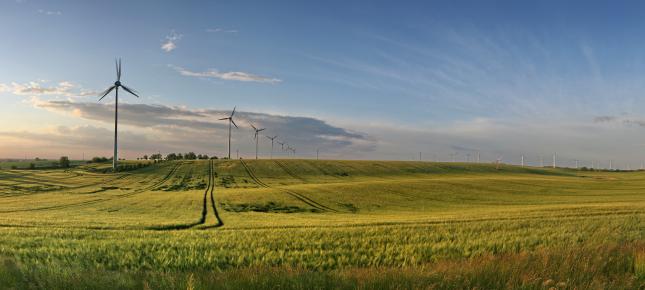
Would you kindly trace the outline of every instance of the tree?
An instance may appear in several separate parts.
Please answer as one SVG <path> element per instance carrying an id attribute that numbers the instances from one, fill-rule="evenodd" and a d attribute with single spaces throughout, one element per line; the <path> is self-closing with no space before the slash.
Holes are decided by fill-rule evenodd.
<path id="1" fill-rule="evenodd" d="M 36 168 L 35 163 L 30 163 L 29 165 L 29 169 L 33 169 L 32 170 Z"/>
<path id="2" fill-rule="evenodd" d="M 177 160 L 178 158 L 177 154 L 173 153 L 171 153 L 166 156 L 166 160 Z"/>
<path id="3" fill-rule="evenodd" d="M 143 158 L 144 160 L 148 160 L 148 155 L 144 155 Z"/>
<path id="4" fill-rule="evenodd" d="M 189 153 L 185 153 L 184 158 L 184 159 L 189 160 L 193 160 L 197 159 L 197 157 L 195 153 L 193 152 L 187 152 Z"/>
<path id="5" fill-rule="evenodd" d="M 70 166 L 70 161 L 68 157 L 66 156 L 61 156 L 59 160 L 59 166 L 63 168 L 69 168 Z"/>

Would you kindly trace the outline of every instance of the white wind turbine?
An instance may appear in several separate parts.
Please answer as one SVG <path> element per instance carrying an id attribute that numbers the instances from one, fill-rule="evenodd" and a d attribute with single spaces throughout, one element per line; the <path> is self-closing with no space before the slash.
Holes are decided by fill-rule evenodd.
<path id="1" fill-rule="evenodd" d="M 105 97 L 112 91 L 115 90 L 115 121 L 114 140 L 113 163 L 113 171 L 117 171 L 118 153 L 118 96 L 119 88 L 123 88 L 127 92 L 133 95 L 139 99 L 139 95 L 132 89 L 127 87 L 120 82 L 121 76 L 121 60 L 119 59 L 115 61 L 116 65 L 116 71 L 117 79 L 115 83 L 110 87 L 100 94 L 101 96 L 99 102 Z"/>

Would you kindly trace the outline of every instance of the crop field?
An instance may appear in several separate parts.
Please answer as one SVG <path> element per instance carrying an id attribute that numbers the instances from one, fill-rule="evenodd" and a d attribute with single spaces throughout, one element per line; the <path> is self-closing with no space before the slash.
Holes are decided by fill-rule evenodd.
<path id="1" fill-rule="evenodd" d="M 642 289 L 645 285 L 645 172 L 609 172 L 532 168 L 466 163 L 300 160 L 202 160 L 160 162 L 126 172 L 104 173 L 105 164 L 82 165 L 68 169 L 0 170 L 0 285 L 18 289 L 90 288 L 95 289 L 205 289 L 266 288 L 319 289 L 323 288 L 484 289 Z"/>

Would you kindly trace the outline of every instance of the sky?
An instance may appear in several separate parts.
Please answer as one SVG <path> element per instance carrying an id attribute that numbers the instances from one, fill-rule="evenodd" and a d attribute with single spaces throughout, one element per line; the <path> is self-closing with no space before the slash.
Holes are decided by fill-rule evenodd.
<path id="1" fill-rule="evenodd" d="M 218 120 L 237 107 L 236 121 L 240 128 L 233 131 L 232 149 L 247 159 L 256 154 L 251 124 L 265 128 L 265 133 L 296 148 L 296 158 L 314 158 L 318 148 L 321 158 L 344 159 L 419 160 L 460 161 L 473 160 L 479 152 L 482 162 L 519 163 L 523 154 L 527 164 L 551 163 L 555 153 L 559 166 L 573 166 L 576 159 L 583 166 L 607 167 L 611 159 L 615 168 L 639 168 L 645 160 L 645 3 L 616 1 L 71 1 L 0 0 L 0 158 L 111 156 L 114 125 L 114 94 L 98 102 L 98 94 L 115 82 L 114 58 L 123 59 L 123 83 L 139 92 L 141 99 L 121 92 L 119 100 L 119 149 L 122 157 L 135 158 L 151 153 L 188 152 L 224 156 L 227 151 L 227 122 Z M 270 156 L 271 140 L 260 135 L 260 157 Z M 276 142 L 274 155 L 289 158 Z"/>

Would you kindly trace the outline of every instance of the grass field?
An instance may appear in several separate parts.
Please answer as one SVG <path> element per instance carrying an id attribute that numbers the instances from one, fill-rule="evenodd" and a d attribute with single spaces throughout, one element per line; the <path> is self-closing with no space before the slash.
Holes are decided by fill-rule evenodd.
<path id="1" fill-rule="evenodd" d="M 419 288 L 496 289 L 505 288 L 542 289 L 642 289 L 645 285 L 645 172 L 599 172 L 502 166 L 499 170 L 487 164 L 411 162 L 290 160 L 165 161 L 129 172 L 103 173 L 96 169 L 106 165 L 84 165 L 65 170 L 0 170 L 0 285 L 17 289 L 89 288 L 94 289 L 156 289 L 257 288 L 316 289 L 323 288 Z"/>

